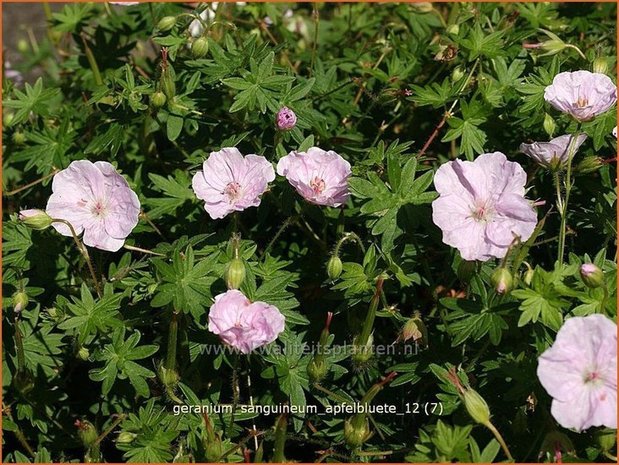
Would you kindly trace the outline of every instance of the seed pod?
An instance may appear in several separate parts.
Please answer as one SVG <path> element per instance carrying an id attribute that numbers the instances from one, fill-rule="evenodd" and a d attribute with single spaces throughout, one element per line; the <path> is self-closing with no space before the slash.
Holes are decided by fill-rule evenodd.
<path id="1" fill-rule="evenodd" d="M 492 284 L 494 285 L 495 289 L 498 294 L 505 294 L 509 292 L 512 288 L 513 283 L 513 279 L 511 273 L 505 268 L 501 267 L 496 270 L 493 274 L 491 278 Z"/>
<path id="2" fill-rule="evenodd" d="M 600 157 L 594 156 L 585 156 L 581 161 L 575 168 L 575 171 L 581 174 L 588 174 L 594 172 L 598 170 L 603 166 L 604 162 Z"/>
<path id="3" fill-rule="evenodd" d="M 316 383 L 322 381 L 326 376 L 329 370 L 328 366 L 323 360 L 319 359 L 320 360 L 313 359 L 307 366 L 307 373 L 309 377 L 311 383 Z"/>
<path id="4" fill-rule="evenodd" d="M 244 280 L 246 275 L 246 271 L 245 266 L 242 259 L 238 258 L 233 258 L 229 263 L 225 275 L 225 279 L 228 289 L 238 289 L 242 284 Z"/>
<path id="5" fill-rule="evenodd" d="M 94 425 L 90 422 L 86 420 L 76 420 L 75 424 L 78 429 L 78 434 L 83 444 L 85 449 L 89 449 L 94 444 L 98 437 L 98 433 Z"/>
<path id="6" fill-rule="evenodd" d="M 328 277 L 332 280 L 338 279 L 342 272 L 343 267 L 341 259 L 337 255 L 333 255 L 329 260 L 327 266 L 327 271 Z"/>
<path id="7" fill-rule="evenodd" d="M 580 266 L 580 274 L 583 281 L 587 287 L 592 288 L 598 288 L 604 284 L 604 275 L 601 269 L 594 264 L 590 263 L 586 263 Z"/>
<path id="8" fill-rule="evenodd" d="M 535 273 L 534 269 L 530 267 L 528 267 L 528 268 L 524 275 L 523 280 L 527 286 L 530 286 Z"/>
<path id="9" fill-rule="evenodd" d="M 163 92 L 159 91 L 157 91 L 151 95 L 150 100 L 151 105 L 155 108 L 160 108 L 164 106 L 167 100 L 166 96 Z"/>
<path id="10" fill-rule="evenodd" d="M 177 19 L 175 16 L 164 16 L 159 22 L 157 26 L 157 28 L 161 31 L 166 32 L 170 30 L 175 26 Z"/>
<path id="11" fill-rule="evenodd" d="M 162 71 L 160 81 L 161 88 L 166 97 L 171 100 L 175 97 L 176 93 L 175 79 L 176 77 L 175 72 L 170 63 L 166 60 L 165 66 L 162 67 Z"/>
<path id="12" fill-rule="evenodd" d="M 191 51 L 193 58 L 197 59 L 205 57 L 207 55 L 209 48 L 209 43 L 207 37 L 201 37 L 195 40 L 194 40 L 191 46 Z"/>

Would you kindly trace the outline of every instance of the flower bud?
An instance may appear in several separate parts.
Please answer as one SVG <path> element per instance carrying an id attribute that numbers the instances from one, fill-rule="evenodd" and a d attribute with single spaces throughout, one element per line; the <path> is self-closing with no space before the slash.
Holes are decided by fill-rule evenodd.
<path id="1" fill-rule="evenodd" d="M 166 62 L 162 69 L 160 80 L 161 88 L 166 97 L 171 100 L 175 97 L 176 93 L 175 79 L 176 77 L 174 70 L 170 64 Z"/>
<path id="2" fill-rule="evenodd" d="M 228 289 L 238 289 L 242 284 L 244 280 L 246 275 L 246 271 L 245 266 L 242 259 L 238 258 L 233 258 L 229 263 L 225 275 L 225 279 Z"/>
<path id="3" fill-rule="evenodd" d="M 462 79 L 465 75 L 465 73 L 460 66 L 456 66 L 453 70 L 451 76 L 451 82 L 456 83 Z"/>
<path id="4" fill-rule="evenodd" d="M 413 10 L 414 11 L 418 13 L 427 13 L 431 12 L 434 8 L 431 2 L 415 2 L 410 4 L 410 5 Z"/>
<path id="5" fill-rule="evenodd" d="M 220 462 L 221 457 L 224 452 L 223 447 L 221 440 L 216 434 L 212 441 L 206 441 L 205 448 L 205 453 L 207 461 L 211 463 L 216 463 Z"/>
<path id="6" fill-rule="evenodd" d="M 170 30 L 175 26 L 177 19 L 175 16 L 164 16 L 159 22 L 157 26 L 157 28 L 161 31 L 166 32 Z"/>
<path id="7" fill-rule="evenodd" d="M 411 339 L 415 342 L 419 342 L 421 344 L 425 346 L 427 345 L 428 337 L 427 329 L 425 325 L 420 316 L 419 312 L 416 312 L 414 316 L 407 321 L 404 326 L 401 333 L 401 337 L 403 341 L 407 341 Z"/>
<path id="8" fill-rule="evenodd" d="M 327 271 L 328 277 L 332 280 L 338 279 L 342 272 L 342 268 L 343 268 L 341 259 L 336 255 L 332 255 L 328 262 L 327 267 Z"/>
<path id="9" fill-rule="evenodd" d="M 14 119 L 14 113 L 10 112 L 9 112 L 4 115 L 2 123 L 6 127 L 10 126 Z"/>
<path id="10" fill-rule="evenodd" d="M 15 313 L 19 313 L 24 310 L 27 306 L 29 301 L 28 295 L 23 291 L 19 291 L 12 295 L 13 305 Z"/>
<path id="11" fill-rule="evenodd" d="M 321 381 L 325 378 L 328 373 L 329 369 L 327 365 L 324 360 L 315 358 L 311 360 L 307 367 L 307 372 L 309 379 L 311 383 L 316 383 Z"/>
<path id="12" fill-rule="evenodd" d="M 608 59 L 605 57 L 598 57 L 594 59 L 592 66 L 592 71 L 595 73 L 605 74 L 608 72 L 609 68 L 608 63 Z"/>
<path id="13" fill-rule="evenodd" d="M 511 273 L 505 268 L 501 267 L 496 270 L 493 274 L 491 278 L 492 283 L 495 288 L 495 291 L 499 294 L 505 294 L 509 292 L 512 288 L 513 280 Z"/>
<path id="14" fill-rule="evenodd" d="M 446 32 L 449 34 L 456 35 L 456 37 L 459 33 L 459 25 L 457 24 L 452 24 L 448 26 L 447 25 Z"/>
<path id="15" fill-rule="evenodd" d="M 20 53 L 25 54 L 30 52 L 30 46 L 27 40 L 25 39 L 19 39 L 17 43 L 17 48 Z"/>
<path id="16" fill-rule="evenodd" d="M 157 91 L 150 96 L 150 102 L 153 108 L 160 108 L 164 106 L 167 100 L 166 96 L 163 92 L 159 91 Z"/>
<path id="17" fill-rule="evenodd" d="M 349 419 L 345 420 L 344 429 L 344 435 L 346 443 L 350 448 L 355 449 L 359 448 L 370 436 L 370 430 L 368 421 L 364 414 L 356 414 Z"/>
<path id="18" fill-rule="evenodd" d="M 476 261 L 470 261 L 462 260 L 458 266 L 456 273 L 458 278 L 461 282 L 465 283 L 469 282 L 476 272 L 477 266 Z"/>
<path id="19" fill-rule="evenodd" d="M 178 373 L 174 370 L 165 368 L 162 363 L 159 368 L 159 378 L 164 386 L 173 388 L 178 384 L 179 378 Z"/>
<path id="20" fill-rule="evenodd" d="M 126 431 L 122 431 L 118 436 L 116 440 L 116 443 L 123 444 L 128 444 L 134 441 L 135 439 L 138 435 L 135 433 L 130 432 Z"/>
<path id="21" fill-rule="evenodd" d="M 30 228 L 37 230 L 43 230 L 49 227 L 52 223 L 52 219 L 45 211 L 37 209 L 20 210 L 18 218 L 20 222 L 21 222 Z"/>
<path id="22" fill-rule="evenodd" d="M 89 350 L 85 347 L 81 346 L 78 351 L 77 356 L 80 360 L 87 361 L 90 355 L 90 354 Z"/>
<path id="23" fill-rule="evenodd" d="M 575 168 L 575 171 L 581 174 L 588 174 L 594 172 L 598 170 L 603 166 L 604 162 L 600 157 L 594 156 L 585 156 L 581 161 Z"/>
<path id="24" fill-rule="evenodd" d="M 282 107 L 278 112 L 276 116 L 276 121 L 277 129 L 281 131 L 285 131 L 293 129 L 297 123 L 297 119 L 296 115 L 293 110 L 286 107 Z"/>
<path id="25" fill-rule="evenodd" d="M 24 133 L 20 131 L 17 131 L 13 133 L 12 137 L 12 141 L 17 145 L 22 145 L 25 141 L 25 137 Z"/>
<path id="26" fill-rule="evenodd" d="M 194 40 L 191 46 L 191 51 L 193 58 L 197 59 L 202 58 L 208 53 L 209 45 L 207 37 L 201 37 L 195 40 Z"/>
<path id="27" fill-rule="evenodd" d="M 82 421 L 80 420 L 76 420 L 75 425 L 78 429 L 78 434 L 83 444 L 85 449 L 89 449 L 94 444 L 98 437 L 98 433 L 94 425 L 90 422 L 86 420 Z"/>
<path id="28" fill-rule="evenodd" d="M 543 125 L 544 131 L 551 137 L 552 137 L 556 130 L 556 125 L 555 121 L 550 114 L 546 113 L 545 114 Z"/>
<path id="29" fill-rule="evenodd" d="M 523 279 L 524 283 L 528 286 L 530 286 L 535 273 L 534 269 L 529 266 L 527 270 L 524 275 Z"/>
<path id="30" fill-rule="evenodd" d="M 580 274 L 583 281 L 587 287 L 593 288 L 597 288 L 603 285 L 604 281 L 604 275 L 601 269 L 594 264 L 590 263 L 586 263 L 580 266 Z"/>
<path id="31" fill-rule="evenodd" d="M 462 395 L 462 400 L 467 411 L 473 420 L 478 423 L 484 425 L 488 424 L 490 420 L 490 413 L 488 405 L 481 395 L 471 388 L 465 388 L 465 389 Z"/>
<path id="32" fill-rule="evenodd" d="M 597 443 L 604 452 L 611 451 L 615 447 L 617 440 L 617 431 L 609 428 L 599 429 L 600 430 L 595 431 L 594 436 Z"/>

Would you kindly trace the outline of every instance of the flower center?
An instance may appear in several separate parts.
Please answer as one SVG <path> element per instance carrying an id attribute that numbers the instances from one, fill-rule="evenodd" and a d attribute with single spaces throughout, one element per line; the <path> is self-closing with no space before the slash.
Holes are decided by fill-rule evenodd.
<path id="1" fill-rule="evenodd" d="M 582 108 L 587 106 L 588 104 L 588 99 L 587 99 L 583 97 L 579 97 L 576 103 L 577 107 Z"/>
<path id="2" fill-rule="evenodd" d="M 106 207 L 102 201 L 97 201 L 91 209 L 92 214 L 96 216 L 101 217 L 105 216 L 106 212 Z"/>
<path id="3" fill-rule="evenodd" d="M 241 196 L 241 187 L 239 183 L 235 182 L 231 182 L 226 185 L 226 186 L 223 192 L 224 194 L 228 196 L 229 202 L 232 203 L 238 200 Z"/>
<path id="4" fill-rule="evenodd" d="M 471 213 L 471 215 L 476 221 L 480 222 L 484 221 L 485 222 L 489 220 L 492 215 L 492 210 L 488 205 L 484 204 L 475 206 Z"/>
<path id="5" fill-rule="evenodd" d="M 584 380 L 585 384 L 598 384 L 602 382 L 602 378 L 599 372 L 595 371 L 591 371 L 587 373 L 586 372 L 585 378 Z"/>
<path id="6" fill-rule="evenodd" d="M 311 187 L 315 194 L 319 194 L 323 192 L 326 186 L 325 181 L 322 179 L 318 177 L 314 177 L 310 182 L 310 187 Z"/>

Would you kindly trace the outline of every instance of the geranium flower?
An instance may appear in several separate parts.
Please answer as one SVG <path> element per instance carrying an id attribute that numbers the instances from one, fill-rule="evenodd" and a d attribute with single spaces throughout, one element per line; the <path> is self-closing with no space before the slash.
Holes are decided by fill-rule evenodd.
<path id="1" fill-rule="evenodd" d="M 588 121 L 611 108 L 617 100 L 617 87 L 606 74 L 594 73 L 584 70 L 560 73 L 554 77 L 552 85 L 546 87 L 544 95 L 545 100 L 555 108 L 570 115 L 580 121 Z"/>
<path id="2" fill-rule="evenodd" d="M 568 149 L 573 136 L 568 134 L 555 138 L 548 142 L 536 142 L 529 144 L 522 143 L 519 150 L 527 155 L 539 164 L 545 167 L 553 169 L 565 164 L 568 160 Z M 580 134 L 574 142 L 573 153 L 575 153 L 588 137 L 584 134 Z"/>
<path id="3" fill-rule="evenodd" d="M 73 161 L 69 167 L 57 173 L 52 180 L 52 194 L 47 202 L 46 213 L 54 219 L 62 219 L 70 223 L 78 235 L 83 232 L 83 241 L 85 245 L 108 251 L 118 251 L 124 244 L 125 239 L 137 224 L 140 211 L 140 203 L 136 194 L 132 191 L 127 182 L 110 163 L 101 161 L 93 163 L 87 160 Z M 66 224 L 55 222 L 51 225 L 63 236 L 72 236 L 70 229 Z"/>
<path id="4" fill-rule="evenodd" d="M 325 151 L 317 147 L 312 147 L 306 152 L 292 152 L 280 159 L 277 166 L 277 174 L 286 177 L 290 184 L 296 189 L 298 193 L 311 203 L 328 206 L 337 207 L 346 202 L 349 196 L 348 179 L 351 173 L 351 165 L 343 158 L 334 151 Z"/>
<path id="5" fill-rule="evenodd" d="M 524 242 L 530 237 L 537 223 L 536 211 L 524 196 L 525 192 L 526 173 L 518 163 L 508 161 L 502 152 L 481 154 L 474 162 L 456 160 L 443 164 L 437 171 L 434 177 L 434 184 L 440 196 L 432 203 L 433 221 L 443 232 L 443 242 L 458 249 L 464 260 L 487 260 L 493 257 L 503 258 L 517 235 Z"/>
<path id="6" fill-rule="evenodd" d="M 205 209 L 212 219 L 222 218 L 232 212 L 245 210 L 246 208 L 258 206 L 261 201 L 260 197 L 267 189 L 268 183 L 275 179 L 275 174 L 272 164 L 263 157 L 254 154 L 243 156 L 237 148 L 223 148 L 217 152 L 212 152 L 208 158 L 203 164 L 203 171 L 198 171 L 193 177 L 192 186 L 195 193 L 198 198 L 205 201 Z"/>
<path id="7" fill-rule="evenodd" d="M 249 353 L 257 348 L 273 342 L 284 329 L 285 323 L 285 318 L 277 308 L 264 302 L 252 302 L 241 292 L 237 290 L 230 290 L 215 297 L 215 303 L 211 306 L 208 317 L 209 322 L 208 329 L 219 336 L 224 342 L 245 354 Z"/>
<path id="8" fill-rule="evenodd" d="M 603 315 L 595 314 L 585 317 L 572 317 L 565 322 L 557 334 L 554 344 L 540 356 L 537 372 L 541 384 L 553 399 L 550 412 L 561 426 L 579 431 L 595 426 L 604 426 L 617 429 L 617 345 L 616 324 Z"/>

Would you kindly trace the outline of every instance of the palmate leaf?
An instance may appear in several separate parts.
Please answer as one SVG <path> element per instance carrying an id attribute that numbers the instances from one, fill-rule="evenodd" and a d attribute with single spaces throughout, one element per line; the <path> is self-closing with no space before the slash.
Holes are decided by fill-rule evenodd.
<path id="1" fill-rule="evenodd" d="M 170 176 L 165 177 L 152 173 L 148 174 L 154 190 L 164 193 L 166 197 L 160 198 L 147 198 L 144 204 L 149 207 L 148 214 L 150 218 L 155 219 L 168 214 L 174 214 L 179 207 L 189 200 L 195 199 L 195 196 L 190 187 L 191 183 L 186 172 L 177 169 L 174 173 L 174 177 Z"/>
<path id="2" fill-rule="evenodd" d="M 191 313 L 197 320 L 205 311 L 205 307 L 210 306 L 212 297 L 210 286 L 219 276 L 212 273 L 219 268 L 217 264 L 218 253 L 216 252 L 196 262 L 193 248 L 189 246 L 184 252 L 176 249 L 172 258 L 172 263 L 168 263 L 165 259 L 158 258 L 153 261 L 161 282 L 157 289 L 157 293 L 150 304 L 154 307 L 162 307 L 170 304 L 177 310 Z"/>
<path id="3" fill-rule="evenodd" d="M 61 94 L 58 88 L 50 89 L 43 89 L 43 81 L 40 77 L 33 86 L 26 83 L 23 92 L 17 89 L 14 89 L 15 100 L 3 100 L 4 107 L 15 109 L 16 111 L 10 125 L 13 126 L 25 122 L 32 113 L 42 116 L 46 116 L 50 114 L 50 102 Z"/>
<path id="4" fill-rule="evenodd" d="M 107 344 L 93 356 L 95 360 L 105 362 L 104 367 L 91 370 L 89 374 L 92 380 L 102 382 L 102 394 L 107 396 L 117 379 L 128 379 L 138 395 L 145 397 L 149 396 L 150 390 L 144 378 L 154 378 L 156 373 L 134 362 L 148 357 L 156 353 L 159 347 L 155 345 L 146 345 L 138 346 L 141 336 L 140 332 L 136 330 L 125 340 L 125 326 L 114 331 L 111 344 Z"/>
<path id="5" fill-rule="evenodd" d="M 72 303 L 65 298 L 59 295 L 57 302 L 59 306 L 66 309 L 70 316 L 59 324 L 58 328 L 64 330 L 75 330 L 77 334 L 78 342 L 83 345 L 89 337 L 97 333 L 105 334 L 111 329 L 122 327 L 123 324 L 120 318 L 119 304 L 124 294 L 115 294 L 111 285 L 105 285 L 104 292 L 102 299 L 95 300 L 92 294 L 84 282 L 80 289 L 80 297 L 72 297 Z"/>

